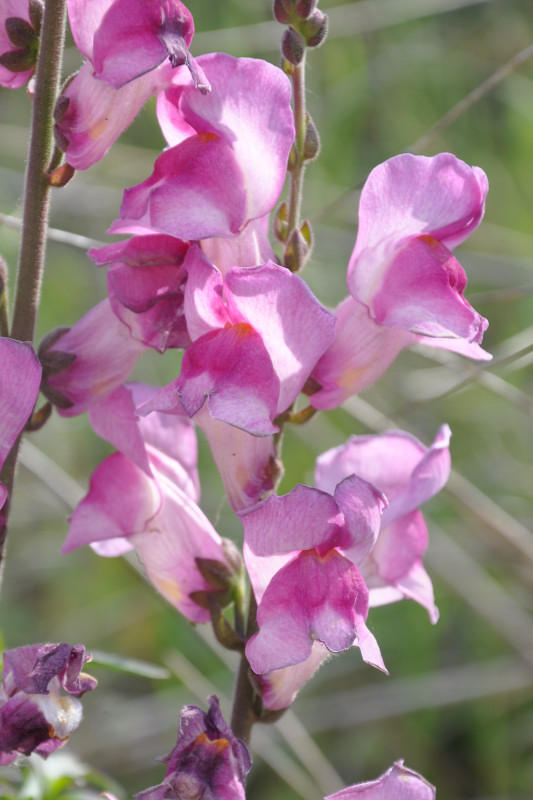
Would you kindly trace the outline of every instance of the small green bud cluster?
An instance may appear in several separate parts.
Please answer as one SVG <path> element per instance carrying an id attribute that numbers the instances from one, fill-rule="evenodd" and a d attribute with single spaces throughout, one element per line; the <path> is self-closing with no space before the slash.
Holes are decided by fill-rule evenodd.
<path id="1" fill-rule="evenodd" d="M 278 22 L 289 26 L 282 39 L 282 48 L 283 56 L 290 65 L 297 66 L 301 63 L 306 47 L 318 47 L 324 40 L 327 34 L 328 26 L 328 19 L 325 13 L 316 8 L 317 0 L 274 0 L 274 15 Z"/>

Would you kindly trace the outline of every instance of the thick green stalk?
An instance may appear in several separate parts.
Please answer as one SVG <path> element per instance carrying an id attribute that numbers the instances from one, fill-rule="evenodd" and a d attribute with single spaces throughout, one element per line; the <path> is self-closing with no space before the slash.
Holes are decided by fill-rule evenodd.
<path id="1" fill-rule="evenodd" d="M 48 222 L 50 186 L 46 178 L 53 152 L 53 111 L 60 84 L 65 28 L 65 0 L 46 0 L 42 25 L 40 49 L 35 79 L 30 144 L 25 180 L 24 209 L 12 327 L 10 333 L 13 339 L 33 342 L 44 265 Z M 10 496 L 13 487 L 19 441 L 17 441 L 5 462 L 0 477 Z M 3 560 L 7 532 L 9 498 L 0 514 L 0 565 Z"/>
<path id="2" fill-rule="evenodd" d="M 17 275 L 17 280 L 11 337 L 23 341 L 33 341 L 44 266 L 48 221 L 50 185 L 47 180 L 47 174 L 53 152 L 53 109 L 59 91 L 65 28 L 65 0 L 46 0 L 42 28 L 40 49 L 36 72 L 29 154 L 26 172 L 22 235 Z"/>
<path id="3" fill-rule="evenodd" d="M 297 161 L 291 173 L 291 181 L 288 216 L 288 226 L 289 236 L 295 228 L 299 227 L 300 219 L 305 163 L 303 157 L 306 132 L 305 72 L 306 57 L 305 51 L 301 64 L 293 67 L 292 77 L 295 130 L 295 141 Z"/>

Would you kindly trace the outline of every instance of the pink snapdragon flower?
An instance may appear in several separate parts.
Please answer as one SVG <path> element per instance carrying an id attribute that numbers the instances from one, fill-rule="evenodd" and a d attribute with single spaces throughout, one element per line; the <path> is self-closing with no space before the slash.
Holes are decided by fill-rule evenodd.
<path id="1" fill-rule="evenodd" d="M 2 658 L 4 662 L 0 695 L 0 765 L 11 764 L 19 754 L 31 755 L 32 751 L 45 758 L 64 744 L 73 730 L 78 727 L 82 717 L 82 706 L 77 698 L 96 687 L 96 680 L 81 671 L 85 663 L 91 660 L 92 656 L 86 653 L 82 645 L 73 646 L 63 643 L 59 644 L 30 645 L 5 651 Z M 63 688 L 67 695 L 60 694 Z"/>
<path id="2" fill-rule="evenodd" d="M 381 513 L 387 504 L 382 494 L 370 484 L 353 474 L 337 485 L 333 496 L 312 487 L 299 485 L 284 497 L 272 496 L 256 506 L 239 514 L 244 525 L 245 559 L 258 606 L 257 619 L 259 630 L 247 643 L 246 654 L 253 672 L 260 675 L 295 665 L 305 664 L 312 655 L 313 643 L 321 644 L 326 652 L 341 652 L 355 644 L 359 646 L 364 660 L 385 671 L 377 641 L 366 626 L 369 593 L 359 567 L 371 551 L 378 535 Z"/>
<path id="3" fill-rule="evenodd" d="M 214 237 L 236 240 L 233 248 L 219 248 L 216 264 L 224 272 L 232 266 L 251 266 L 266 261 L 272 254 L 262 219 L 274 207 L 284 184 L 288 154 L 294 138 L 290 83 L 281 70 L 259 59 L 235 58 L 215 52 L 197 59 L 213 87 L 209 95 L 201 95 L 176 74 L 174 85 L 158 97 L 158 116 L 169 147 L 156 161 L 153 174 L 141 184 L 125 191 L 119 219 L 110 227 L 112 233 L 141 233 L 159 231 L 184 240 L 202 240 Z"/>
<path id="4" fill-rule="evenodd" d="M 38 396 L 42 370 L 39 362 L 30 344 L 2 337 L 0 341 L 0 362 L 2 366 L 0 373 L 0 468 L 2 467 L 8 455 L 31 414 Z M 0 482 L 0 510 L 3 506 L 7 497 L 7 491 L 4 485 Z"/>
<path id="5" fill-rule="evenodd" d="M 0 85 L 14 89 L 23 86 L 33 73 L 38 54 L 39 36 L 43 5 L 41 0 L 1 0 L 0 5 Z"/>
<path id="6" fill-rule="evenodd" d="M 85 169 L 103 157 L 120 134 L 131 122 L 146 100 L 155 93 L 171 84 L 177 67 L 184 66 L 189 81 L 192 77 L 195 88 L 207 92 L 209 84 L 187 50 L 194 33 L 193 19 L 187 8 L 178 0 L 164 0 L 148 3 L 142 0 L 70 0 L 68 6 L 70 24 L 77 47 L 88 60 L 60 95 L 56 108 L 56 140 L 67 156 L 67 162 L 77 169 Z"/>
<path id="7" fill-rule="evenodd" d="M 180 403 L 189 417 L 195 417 L 205 404 L 211 417 L 242 429 L 256 436 L 266 436 L 277 431 L 274 418 L 289 407 L 301 390 L 312 368 L 334 336 L 334 317 L 316 300 L 302 279 L 274 263 L 248 269 L 234 268 L 224 277 L 205 257 L 198 246 L 189 249 L 184 265 L 188 275 L 185 291 L 185 313 L 189 335 L 193 341 L 185 352 L 180 376 L 158 395 L 155 402 L 160 410 L 170 410 Z"/>
<path id="8" fill-rule="evenodd" d="M 436 796 L 435 788 L 431 785 L 420 775 L 414 771 L 404 766 L 403 761 L 398 761 L 378 779 L 349 787 L 325 798 L 324 800 L 435 800 Z"/>
<path id="9" fill-rule="evenodd" d="M 107 266 L 108 295 L 112 310 L 118 318 L 129 330 L 132 338 L 163 353 L 168 348 L 186 347 L 191 341 L 187 331 L 183 302 L 186 274 L 182 266 L 189 244 L 173 237 L 164 235 L 139 236 L 89 251 L 88 256 L 99 266 Z"/>
<path id="10" fill-rule="evenodd" d="M 39 354 L 43 367 L 44 376 L 42 387 L 43 394 L 55 404 L 61 416 L 71 417 L 82 413 L 110 393 L 127 379 L 138 356 L 147 350 L 148 346 L 131 335 L 128 329 L 113 312 L 110 301 L 106 299 L 92 309 L 70 328 L 54 330 L 44 339 L 39 348 Z"/>
<path id="11" fill-rule="evenodd" d="M 189 800 L 200 798 L 207 800 L 245 800 L 245 778 L 251 767 L 251 759 L 246 745 L 234 735 L 222 716 L 217 698 L 212 695 L 209 699 L 210 706 L 207 714 L 195 706 L 185 706 L 180 715 L 177 744 L 169 754 L 161 759 L 168 765 L 162 784 L 143 791 L 134 796 L 134 800 L 162 800 L 170 798 Z"/>
<path id="12" fill-rule="evenodd" d="M 385 495 L 389 503 L 381 518 L 380 533 L 374 546 L 360 568 L 370 592 L 370 606 L 377 606 L 408 598 L 415 600 L 427 609 L 433 624 L 438 620 L 438 611 L 435 605 L 431 581 L 422 564 L 422 557 L 428 546 L 427 526 L 418 507 L 441 490 L 449 477 L 450 467 L 449 443 L 451 434 L 449 427 L 445 425 L 440 428 L 431 447 L 427 448 L 416 438 L 402 431 L 395 431 L 373 436 L 353 436 L 343 445 L 325 452 L 317 459 L 315 475 L 316 485 L 324 491 L 331 491 L 345 476 L 354 473 L 378 487 Z"/>
<path id="13" fill-rule="evenodd" d="M 221 539 L 197 505 L 199 489 L 196 468 L 196 442 L 191 424 L 186 418 L 155 413 L 144 419 L 136 417 L 135 406 L 147 400 L 152 390 L 142 385 L 134 385 L 129 388 L 121 387 L 99 403 L 89 413 L 94 430 L 120 449 L 105 460 L 92 475 L 88 494 L 77 507 L 70 520 L 69 532 L 61 552 L 65 553 L 88 543 L 102 556 L 118 556 L 134 548 L 141 558 L 151 583 L 164 597 L 193 623 L 209 621 L 209 611 L 197 604 L 191 595 L 208 592 L 213 589 L 198 568 L 197 559 L 209 559 L 227 564 Z"/>
<path id="14" fill-rule="evenodd" d="M 313 377 L 322 388 L 310 398 L 315 408 L 333 408 L 353 394 L 365 389 L 385 371 L 403 348 L 416 343 L 450 350 L 475 359 L 492 358 L 480 346 L 487 323 L 464 298 L 466 273 L 449 250 L 465 240 L 482 220 L 488 184 L 485 173 L 479 167 L 470 167 L 451 154 L 443 153 L 431 158 L 404 154 L 391 158 L 372 171 L 362 191 L 359 209 L 359 229 L 355 247 L 349 262 L 347 279 L 350 295 L 336 310 L 338 319 L 336 339 L 314 370 Z"/>

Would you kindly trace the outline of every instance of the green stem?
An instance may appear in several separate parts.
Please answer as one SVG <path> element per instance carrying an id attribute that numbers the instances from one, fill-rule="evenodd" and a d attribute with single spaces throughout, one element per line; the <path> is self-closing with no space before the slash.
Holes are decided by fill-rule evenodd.
<path id="1" fill-rule="evenodd" d="M 292 77 L 295 130 L 296 163 L 291 174 L 291 181 L 288 216 L 288 226 L 289 236 L 295 228 L 299 227 L 301 210 L 303 182 L 305 167 L 303 158 L 306 130 L 305 76 L 305 61 L 306 57 L 304 52 L 304 57 L 299 65 L 293 67 Z"/>
<path id="2" fill-rule="evenodd" d="M 250 666 L 244 653 L 242 654 L 235 690 L 231 726 L 235 735 L 248 744 L 250 740 L 253 725 L 258 719 L 255 709 L 256 693 L 249 677 Z M 257 631 L 256 615 L 257 611 L 257 605 L 252 591 L 250 600 L 247 631 L 247 639 Z"/>
<path id="3" fill-rule="evenodd" d="M 23 341 L 33 341 L 45 256 L 48 221 L 50 187 L 47 180 L 47 174 L 53 151 L 53 110 L 60 83 L 65 24 L 65 0 L 47 0 L 45 4 L 40 47 L 35 80 L 30 146 L 25 181 L 25 191 L 22 235 L 17 275 L 17 283 L 11 337 Z"/>
<path id="4" fill-rule="evenodd" d="M 23 341 L 33 341 L 44 266 L 48 221 L 50 187 L 47 181 L 48 168 L 53 152 L 53 108 L 59 90 L 65 29 L 65 0 L 46 0 L 41 35 L 40 49 L 36 72 L 28 163 L 26 171 L 23 219 L 11 337 Z M 5 462 L 0 474 L 0 479 L 6 487 L 10 497 L 13 487 L 20 436 Z M 0 565 L 2 564 L 7 533 L 8 500 L 0 514 Z"/>

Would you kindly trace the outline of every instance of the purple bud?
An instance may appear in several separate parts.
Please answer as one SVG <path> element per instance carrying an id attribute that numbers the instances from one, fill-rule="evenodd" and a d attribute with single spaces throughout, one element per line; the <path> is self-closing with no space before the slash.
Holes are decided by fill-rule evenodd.
<path id="1" fill-rule="evenodd" d="M 296 7 L 296 12 L 298 16 L 302 19 L 307 19 L 314 10 L 316 8 L 318 0 L 297 0 Z"/>
<path id="2" fill-rule="evenodd" d="M 302 25 L 302 34 L 306 41 L 308 47 L 316 47 L 320 46 L 327 36 L 329 22 L 327 15 L 317 9 L 312 14 Z"/>
<path id="3" fill-rule="evenodd" d="M 37 36 L 32 26 L 25 19 L 14 17 L 10 17 L 5 20 L 5 30 L 11 42 L 15 47 L 22 48 L 30 48 L 37 41 Z"/>
<path id="4" fill-rule="evenodd" d="M 296 66 L 300 64 L 303 58 L 305 50 L 305 42 L 297 31 L 290 26 L 285 32 L 283 36 L 281 45 L 283 54 L 288 62 Z"/>
<path id="5" fill-rule="evenodd" d="M 315 159 L 318 155 L 320 151 L 320 138 L 317 130 L 311 117 L 307 115 L 306 131 L 303 149 L 303 159 L 307 161 Z"/>
<path id="6" fill-rule="evenodd" d="M 293 0 L 274 0 L 273 7 L 273 13 L 276 20 L 280 23 L 285 25 L 290 23 L 292 21 L 294 14 L 294 5 Z"/>

